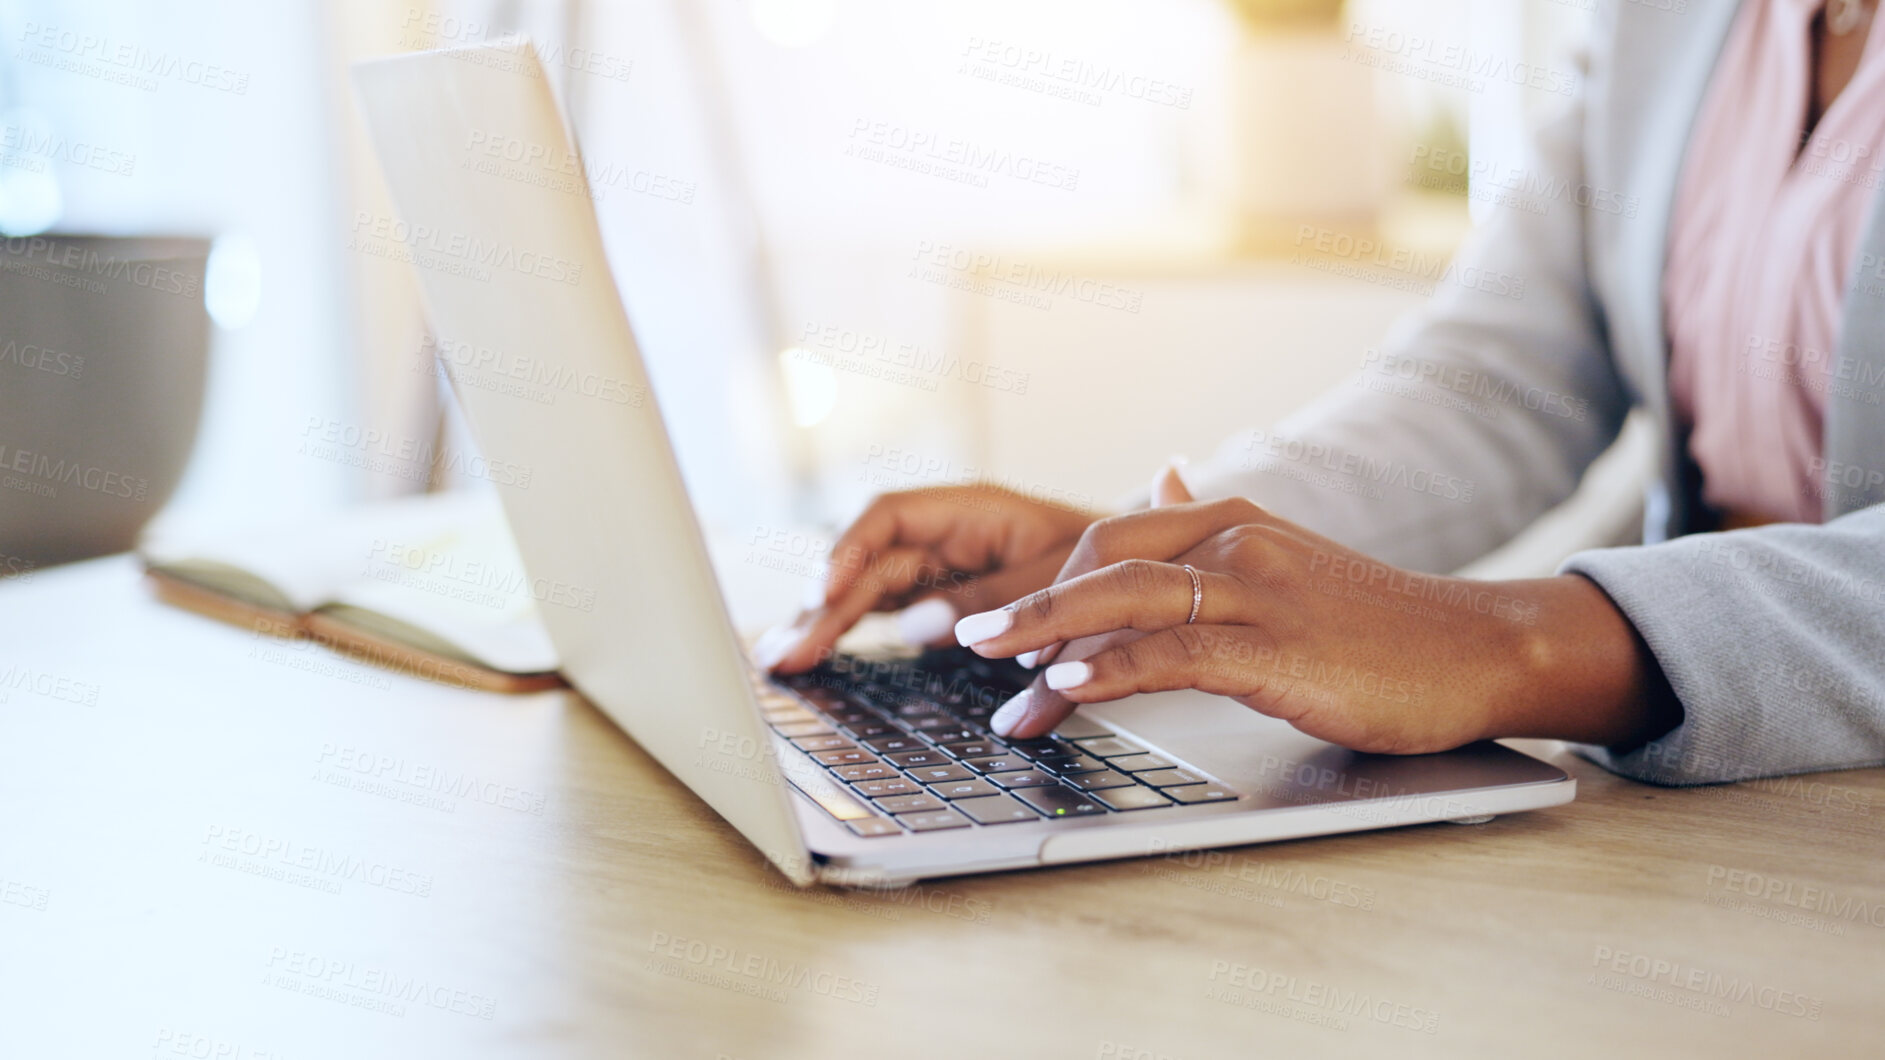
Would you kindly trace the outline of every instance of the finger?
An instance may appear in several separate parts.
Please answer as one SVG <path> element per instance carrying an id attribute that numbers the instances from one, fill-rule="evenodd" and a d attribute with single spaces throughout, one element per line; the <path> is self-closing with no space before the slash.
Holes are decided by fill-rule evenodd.
<path id="1" fill-rule="evenodd" d="M 1151 508 L 1158 508 L 1191 502 L 1195 500 L 1183 479 L 1181 470 L 1187 461 L 1182 457 L 1175 457 L 1154 476 L 1151 492 Z"/>
<path id="2" fill-rule="evenodd" d="M 899 595 L 941 569 L 940 562 L 926 547 L 896 547 L 879 551 L 867 564 L 843 571 L 834 568 L 830 586 L 836 593 L 825 606 L 805 612 L 783 634 L 770 634 L 761 642 L 765 650 L 755 649 L 755 662 L 763 668 L 786 674 L 806 671 L 828 656 L 839 638 L 885 597 Z"/>
<path id="3" fill-rule="evenodd" d="M 1162 471 L 1155 476 L 1152 489 L 1151 507 L 1157 508 L 1180 503 L 1190 503 L 1195 499 L 1183 481 L 1182 472 L 1188 461 L 1183 456 L 1174 456 Z M 1023 652 L 1015 656 L 1016 662 L 1030 669 L 1051 664 L 1059 655 L 1062 644 L 1058 642 L 1043 649 Z M 1177 559 L 1189 558 L 1186 554 Z"/>
<path id="4" fill-rule="evenodd" d="M 1038 678 L 1035 682 L 1011 699 L 990 718 L 990 727 L 997 736 L 1010 739 L 1030 739 L 1046 735 L 1074 712 L 1076 705 L 1043 685 Z"/>
<path id="5" fill-rule="evenodd" d="M 978 498 L 986 504 L 966 505 L 958 491 L 931 490 L 889 494 L 876 498 L 833 544 L 828 563 L 828 582 L 821 605 L 829 607 L 839 599 L 844 572 L 855 572 L 867 567 L 877 555 L 894 547 L 925 547 L 935 552 L 949 569 L 972 573 L 990 570 L 1000 564 L 1006 548 L 1015 545 L 1011 510 L 1018 500 L 995 491 Z"/>
<path id="6" fill-rule="evenodd" d="M 963 616 L 1003 605 L 1052 583 L 1073 546 L 1071 542 L 1041 556 L 945 587 L 918 597 L 916 602 L 897 613 L 898 630 L 905 642 L 913 646 L 955 646 L 954 627 Z"/>
<path id="7" fill-rule="evenodd" d="M 1042 674 L 1042 683 L 1071 703 L 1089 703 L 1113 700 L 1133 694 L 1188 689 L 1229 696 L 1249 695 L 1253 690 L 1255 649 L 1250 628 L 1231 626 L 1181 626 L 1155 633 L 1079 660 L 1058 663 Z"/>
<path id="8" fill-rule="evenodd" d="M 1195 621 L 1216 624 L 1240 624 L 1256 619 L 1256 609 L 1244 584 L 1235 578 L 1209 570 L 1198 570 L 1195 590 L 1192 575 L 1179 565 L 1142 559 L 1130 559 L 1046 588 L 1001 609 L 968 616 L 956 624 L 957 640 L 985 657 L 998 658 L 1044 648 L 1056 642 L 1125 629 L 1151 632 L 1191 622 L 1195 599 L 1198 611 Z"/>
<path id="9" fill-rule="evenodd" d="M 1182 479 L 1182 469 L 1188 462 L 1184 456 L 1174 456 L 1154 477 L 1151 488 L 1149 508 L 1157 508 L 1192 502 L 1194 498 Z M 1062 642 L 1057 642 L 1043 649 L 1023 652 L 1014 657 L 1018 663 L 1030 669 L 1051 665 L 1059 656 Z"/>
<path id="10" fill-rule="evenodd" d="M 1041 675 L 1037 675 L 1028 688 L 1010 700 L 990 718 L 990 727 L 997 735 L 1017 739 L 1026 739 L 1047 735 L 1077 709 L 1077 705 L 1046 685 Z M 1127 630 L 1071 641 L 1062 647 L 1062 657 L 1070 659 L 1080 658 L 1131 642 L 1143 636 L 1137 632 Z"/>
<path id="11" fill-rule="evenodd" d="M 1265 510 L 1242 497 L 1189 503 L 1132 512 L 1096 522 L 1087 528 L 1061 572 L 1059 580 L 1064 581 L 1127 559 L 1136 558 L 1169 561 L 1216 534 L 1237 525 L 1275 522 Z"/>
<path id="12" fill-rule="evenodd" d="M 1071 541 L 1034 559 L 997 570 L 970 580 L 957 595 L 963 613 L 967 614 L 1005 605 L 1053 584 L 1058 573 L 1075 546 Z"/>
<path id="13" fill-rule="evenodd" d="M 965 592 L 962 604 L 976 603 L 977 607 L 964 606 L 956 618 L 995 606 L 1009 603 L 1052 584 L 1075 546 L 1073 541 L 1027 564 L 980 579 Z M 1055 646 L 1050 646 L 1042 652 L 1030 652 L 1016 658 L 1018 663 L 1032 670 L 1043 658 L 1050 661 L 1055 653 Z M 937 643 L 957 645 L 953 621 Z"/>
<path id="14" fill-rule="evenodd" d="M 1063 645 L 1059 641 L 1042 649 L 1021 652 L 1014 657 L 1015 662 L 1024 667 L 1031 669 L 1052 663 L 1059 653 Z"/>

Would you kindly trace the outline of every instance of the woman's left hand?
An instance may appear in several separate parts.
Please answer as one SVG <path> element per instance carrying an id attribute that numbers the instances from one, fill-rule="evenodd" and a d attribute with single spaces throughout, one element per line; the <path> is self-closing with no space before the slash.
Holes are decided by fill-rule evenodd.
<path id="1" fill-rule="evenodd" d="M 1134 693 L 1190 689 L 1225 695 L 1316 737 L 1362 751 L 1405 754 L 1438 751 L 1494 736 L 1535 735 L 1613 743 L 1649 737 L 1640 714 L 1647 656 L 1629 623 L 1596 585 L 1576 575 L 1507 583 L 1422 575 L 1386 565 L 1270 514 L 1250 501 L 1234 499 L 1157 508 L 1099 521 L 1088 529 L 1054 585 L 999 610 L 968 616 L 957 625 L 958 639 L 986 657 L 1006 657 L 1064 644 L 1057 661 L 993 718 L 996 733 L 1021 738 L 1047 734 L 1079 704 L 1117 699 Z M 1194 584 L 1185 564 L 1197 570 L 1201 592 L 1193 623 Z"/>

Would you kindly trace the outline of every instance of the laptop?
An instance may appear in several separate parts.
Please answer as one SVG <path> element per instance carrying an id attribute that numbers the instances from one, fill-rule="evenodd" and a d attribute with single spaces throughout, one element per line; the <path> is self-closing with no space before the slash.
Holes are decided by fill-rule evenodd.
<path id="1" fill-rule="evenodd" d="M 440 348 L 477 349 L 479 357 L 442 359 L 473 434 L 491 466 L 529 469 L 496 488 L 531 579 L 591 589 L 593 607 L 539 609 L 569 679 L 582 694 L 799 885 L 898 886 L 918 879 L 1174 852 L 1444 821 L 1471 823 L 1571 801 L 1576 782 L 1560 769 L 1490 741 L 1442 754 L 1403 757 L 1360 754 L 1315 739 L 1221 697 L 1171 692 L 1085 707 L 1047 739 L 1002 741 L 988 730 L 989 715 L 1030 678 L 1020 666 L 958 650 L 884 657 L 839 655 L 811 673 L 776 681 L 752 665 L 726 606 L 621 298 L 612 281 L 579 153 L 533 49 L 512 43 L 405 55 L 357 64 L 354 80 L 398 216 L 355 218 L 355 239 L 412 262 Z"/>

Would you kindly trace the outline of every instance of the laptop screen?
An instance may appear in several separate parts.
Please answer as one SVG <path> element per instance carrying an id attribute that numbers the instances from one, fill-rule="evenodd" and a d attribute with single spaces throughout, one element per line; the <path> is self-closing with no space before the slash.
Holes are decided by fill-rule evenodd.
<path id="1" fill-rule="evenodd" d="M 365 252 L 396 256 L 413 264 L 439 346 L 473 354 L 446 359 L 456 393 L 486 460 L 506 470 L 493 478 L 529 576 L 582 589 L 587 608 L 543 604 L 542 616 L 572 684 L 798 882 L 809 879 L 809 857 L 754 700 L 749 675 L 604 252 L 582 164 L 532 48 L 501 44 L 394 57 L 356 65 L 355 81 L 396 210 L 386 215 L 357 210 L 349 237 Z"/>

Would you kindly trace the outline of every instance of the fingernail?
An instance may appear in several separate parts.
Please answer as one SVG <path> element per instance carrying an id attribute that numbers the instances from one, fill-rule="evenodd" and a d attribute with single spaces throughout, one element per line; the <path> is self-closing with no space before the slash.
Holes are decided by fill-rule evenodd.
<path id="1" fill-rule="evenodd" d="M 1055 690 L 1063 690 L 1078 687 L 1089 680 L 1092 672 L 1089 664 L 1084 661 L 1071 661 L 1054 664 L 1046 669 L 1044 676 L 1047 686 Z"/>
<path id="2" fill-rule="evenodd" d="M 1007 631 L 1013 625 L 1014 613 L 1008 610 L 997 610 L 973 614 L 965 617 L 955 624 L 954 631 L 959 643 L 968 646 L 990 639 Z"/>
<path id="3" fill-rule="evenodd" d="M 900 635 L 907 644 L 920 647 L 946 638 L 957 620 L 957 614 L 953 606 L 942 598 L 934 598 L 917 603 L 899 612 L 897 616 L 897 624 Z"/>
<path id="4" fill-rule="evenodd" d="M 1169 457 L 1168 462 L 1175 470 L 1181 470 L 1188 466 L 1189 461 L 1187 456 L 1180 454 L 1176 454 Z"/>
<path id="5" fill-rule="evenodd" d="M 1149 507 L 1158 508 L 1191 500 L 1192 494 L 1182 472 L 1187 462 L 1182 456 L 1174 456 L 1153 478 Z"/>
<path id="6" fill-rule="evenodd" d="M 804 640 L 804 632 L 795 625 L 774 627 L 766 632 L 756 643 L 753 650 L 753 662 L 761 668 L 771 670 Z"/>
<path id="7" fill-rule="evenodd" d="M 1024 652 L 1015 657 L 1015 661 L 1022 666 L 1030 669 L 1034 668 L 1041 654 L 1041 650 L 1034 650 L 1032 651 Z"/>
<path id="8" fill-rule="evenodd" d="M 990 719 L 990 727 L 999 736 L 1005 737 L 1010 735 L 1014 729 L 1026 715 L 1031 697 L 1029 691 L 1025 690 L 1011 699 L 999 709 L 995 713 Z"/>

